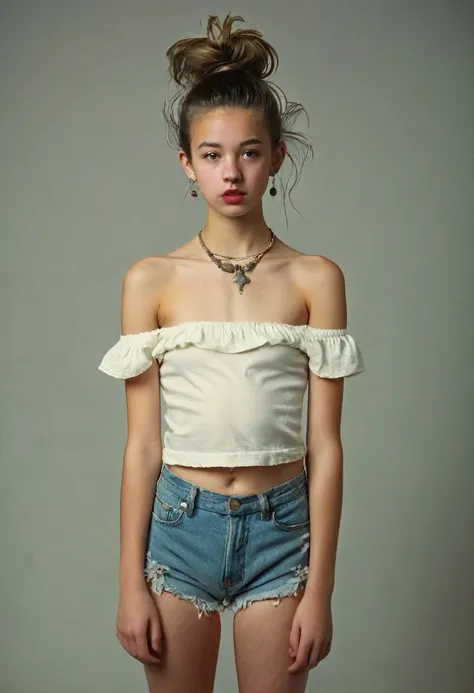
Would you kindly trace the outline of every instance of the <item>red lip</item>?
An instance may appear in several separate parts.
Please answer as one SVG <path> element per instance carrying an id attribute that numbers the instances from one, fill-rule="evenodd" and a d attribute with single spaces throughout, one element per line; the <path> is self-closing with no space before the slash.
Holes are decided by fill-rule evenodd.
<path id="1" fill-rule="evenodd" d="M 225 191 L 222 196 L 233 196 L 244 195 L 247 194 L 242 191 L 235 189 L 229 189 Z"/>

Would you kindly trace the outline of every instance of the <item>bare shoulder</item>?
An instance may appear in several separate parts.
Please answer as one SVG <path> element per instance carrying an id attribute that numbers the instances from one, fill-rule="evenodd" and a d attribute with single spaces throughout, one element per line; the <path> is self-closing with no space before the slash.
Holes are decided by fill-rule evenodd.
<path id="1" fill-rule="evenodd" d="M 166 256 L 149 256 L 141 259 L 133 263 L 125 272 L 122 282 L 122 333 L 139 332 L 155 329 L 159 326 L 157 316 L 161 297 L 169 280 L 170 273 L 172 269 L 171 263 L 167 260 Z"/>
<path id="2" fill-rule="evenodd" d="M 124 279 L 128 284 L 139 285 L 162 281 L 166 272 L 169 271 L 170 263 L 166 256 L 158 255 L 141 258 L 132 264 L 125 272 Z"/>
<path id="3" fill-rule="evenodd" d="M 327 257 L 320 255 L 302 254 L 294 260 L 294 267 L 299 279 L 299 284 L 305 297 L 310 317 L 309 324 L 315 327 L 334 329 L 345 328 L 347 319 L 345 279 L 343 271 L 337 263 Z"/>
<path id="4" fill-rule="evenodd" d="M 336 281 L 344 278 L 342 270 L 338 264 L 326 256 L 301 253 L 292 261 L 297 265 L 297 270 L 305 275 L 310 282 L 319 282 Z"/>
<path id="5" fill-rule="evenodd" d="M 167 254 L 148 256 L 140 259 L 132 264 L 127 270 L 123 280 L 132 285 L 146 285 L 155 286 L 158 288 L 166 286 L 174 273 L 178 260 L 191 256 L 191 242 L 188 242 L 183 245 L 173 250 Z"/>

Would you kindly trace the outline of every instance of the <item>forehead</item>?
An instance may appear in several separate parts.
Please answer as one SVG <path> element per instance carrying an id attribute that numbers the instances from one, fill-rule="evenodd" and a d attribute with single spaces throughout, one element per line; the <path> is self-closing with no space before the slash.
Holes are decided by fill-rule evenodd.
<path id="1" fill-rule="evenodd" d="M 202 141 L 207 140 L 224 144 L 231 144 L 255 137 L 264 141 L 270 140 L 263 122 L 261 114 L 255 110 L 239 108 L 219 108 L 204 113 L 196 117 L 193 121 L 191 129 L 191 137 L 194 145 L 198 145 Z"/>

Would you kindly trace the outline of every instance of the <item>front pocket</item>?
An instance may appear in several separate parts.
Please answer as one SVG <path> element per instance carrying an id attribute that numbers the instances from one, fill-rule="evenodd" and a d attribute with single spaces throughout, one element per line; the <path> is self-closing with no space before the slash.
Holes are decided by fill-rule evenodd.
<path id="1" fill-rule="evenodd" d="M 272 521 L 275 527 L 283 531 L 292 531 L 307 527 L 310 525 L 309 504 L 307 491 L 297 497 L 275 508 L 272 513 Z"/>
<path id="2" fill-rule="evenodd" d="M 158 522 L 168 525 L 177 525 L 183 520 L 185 512 L 185 507 L 180 505 L 171 505 L 159 497 L 156 493 L 152 511 L 153 518 Z"/>

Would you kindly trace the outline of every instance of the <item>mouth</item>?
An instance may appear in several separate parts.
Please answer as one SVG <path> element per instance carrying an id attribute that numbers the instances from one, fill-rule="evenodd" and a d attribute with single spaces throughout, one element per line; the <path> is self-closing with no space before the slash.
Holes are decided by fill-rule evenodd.
<path id="1" fill-rule="evenodd" d="M 244 199 L 246 193 L 242 191 L 236 190 L 227 190 L 221 197 L 228 203 L 232 204 L 236 204 L 240 202 Z"/>

